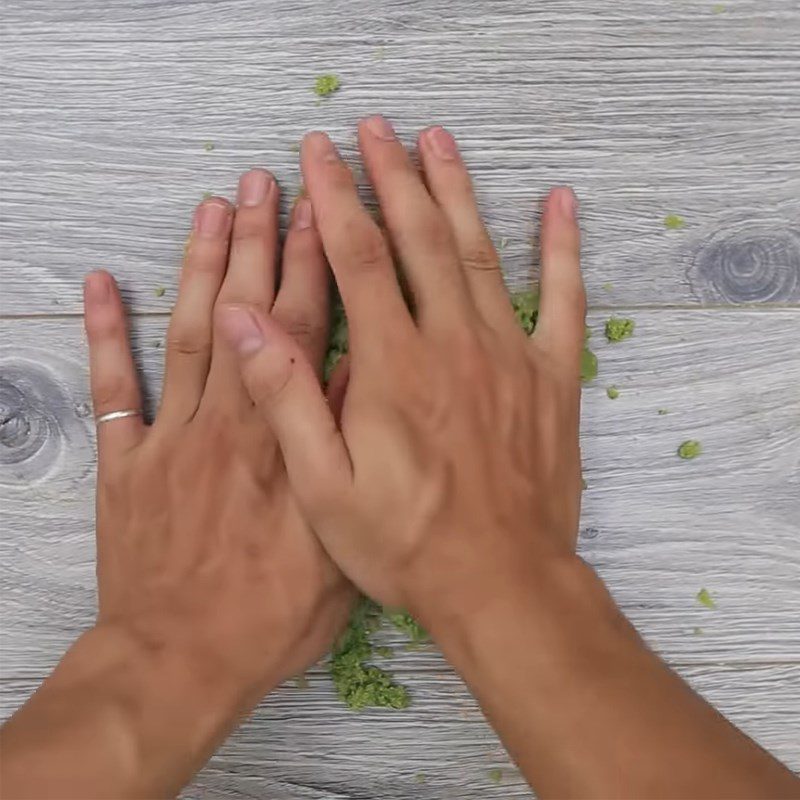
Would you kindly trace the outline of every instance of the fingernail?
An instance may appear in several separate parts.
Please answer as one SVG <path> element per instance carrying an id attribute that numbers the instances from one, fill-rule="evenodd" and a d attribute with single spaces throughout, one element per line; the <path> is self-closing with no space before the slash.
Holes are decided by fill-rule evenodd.
<path id="1" fill-rule="evenodd" d="M 443 128 L 438 126 L 430 129 L 427 133 L 427 137 L 434 155 L 443 160 L 455 160 L 458 150 L 454 137 L 447 131 Z"/>
<path id="2" fill-rule="evenodd" d="M 308 198 L 300 198 L 297 202 L 294 209 L 293 220 L 294 227 L 299 230 L 307 229 L 311 227 L 313 223 L 313 211 L 311 203 Z"/>
<path id="3" fill-rule="evenodd" d="M 577 200 L 572 189 L 568 187 L 558 187 L 553 190 L 554 199 L 561 214 L 571 218 L 575 217 L 577 209 Z"/>
<path id="4" fill-rule="evenodd" d="M 368 130 L 376 137 L 385 141 L 394 141 L 396 138 L 394 130 L 390 122 L 381 116 L 374 116 L 367 119 L 365 123 Z"/>
<path id="5" fill-rule="evenodd" d="M 274 178 L 270 173 L 262 169 L 253 169 L 242 175 L 239 182 L 237 201 L 242 206 L 250 207 L 259 205 L 266 200 L 271 190 L 274 183 Z"/>
<path id="6" fill-rule="evenodd" d="M 203 203 L 198 207 L 195 218 L 195 231 L 202 236 L 207 237 L 212 237 L 222 235 L 225 231 L 228 223 L 229 213 L 228 206 L 219 201 L 212 200 Z"/>
<path id="7" fill-rule="evenodd" d="M 261 349 L 264 343 L 264 338 L 260 327 L 250 311 L 245 308 L 234 306 L 229 306 L 224 309 L 220 319 L 221 328 L 223 335 L 233 349 L 243 356 L 249 355 Z"/>
<path id="8" fill-rule="evenodd" d="M 319 132 L 313 132 L 307 135 L 306 140 L 312 156 L 322 159 L 326 161 L 334 162 L 339 160 L 339 155 L 333 143 L 325 133 Z"/>
<path id="9" fill-rule="evenodd" d="M 90 302 L 99 303 L 106 302 L 110 296 L 110 285 L 108 277 L 104 272 L 90 272 L 85 279 L 85 285 L 86 297 Z"/>

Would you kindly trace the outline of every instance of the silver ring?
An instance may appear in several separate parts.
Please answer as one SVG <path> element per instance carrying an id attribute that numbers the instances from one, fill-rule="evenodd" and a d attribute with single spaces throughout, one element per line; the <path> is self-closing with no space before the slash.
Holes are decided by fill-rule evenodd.
<path id="1" fill-rule="evenodd" d="M 143 412 L 141 409 L 127 409 L 123 410 L 113 411 L 98 416 L 94 419 L 97 425 L 114 420 L 137 416 L 141 416 Z"/>

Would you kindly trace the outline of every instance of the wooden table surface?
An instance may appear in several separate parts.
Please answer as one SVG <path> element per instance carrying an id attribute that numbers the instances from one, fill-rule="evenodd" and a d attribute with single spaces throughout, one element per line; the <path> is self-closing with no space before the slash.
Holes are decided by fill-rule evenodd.
<path id="1" fill-rule="evenodd" d="M 206 191 L 232 194 L 239 170 L 266 165 L 280 178 L 287 203 L 298 187 L 296 144 L 306 130 L 323 127 L 354 157 L 354 124 L 361 114 L 384 112 L 408 141 L 427 123 L 444 123 L 457 134 L 476 179 L 480 201 L 515 288 L 529 282 L 538 202 L 552 183 L 571 183 L 580 196 L 591 329 L 601 373 L 584 391 L 583 444 L 587 482 L 579 550 L 599 571 L 649 642 L 710 701 L 793 768 L 800 769 L 800 69 L 800 7 L 796 0 L 589 0 L 405 0 L 4 0 L 2 12 L 0 374 L 0 505 L 2 509 L 2 712 L 5 716 L 24 700 L 94 614 L 93 493 L 95 455 L 80 307 L 81 277 L 90 268 L 107 267 L 120 279 L 132 311 L 137 354 L 152 397 L 160 384 L 163 339 L 191 208 Z M 322 668 L 312 673 L 310 688 L 283 687 L 236 733 L 185 793 L 189 798 L 474 798 L 530 796 L 461 684 L 433 650 L 400 651 L 390 665 L 412 689 L 415 704 L 408 711 L 352 713 L 341 707 Z M 634 339 L 610 346 L 602 336 L 603 322 L 613 311 L 636 319 Z M 341 76 L 342 91 L 318 104 L 310 86 L 325 71 Z M 699 438 L 705 453 L 692 462 L 676 457 L 679 443 Z M 705 609 L 694 597 L 702 586 L 711 591 L 717 610 Z M 664 226 L 669 213 L 685 219 L 681 230 Z M 615 401 L 605 395 L 611 383 L 621 390 Z M 488 774 L 503 768 L 499 786 Z"/>

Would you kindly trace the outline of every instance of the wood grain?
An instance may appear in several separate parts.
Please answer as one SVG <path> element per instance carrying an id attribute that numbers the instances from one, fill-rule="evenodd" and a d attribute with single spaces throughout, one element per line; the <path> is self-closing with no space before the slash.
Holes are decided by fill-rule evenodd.
<path id="1" fill-rule="evenodd" d="M 299 185 L 295 146 L 305 131 L 325 127 L 352 157 L 355 119 L 368 113 L 385 112 L 409 142 L 422 127 L 437 121 L 454 129 L 474 173 L 483 209 L 496 240 L 508 239 L 503 255 L 511 282 L 518 286 L 528 278 L 538 202 L 550 184 L 571 182 L 581 196 L 587 280 L 593 304 L 690 304 L 768 303 L 797 305 L 800 300 L 800 166 L 795 155 L 800 132 L 800 13 L 794 0 L 736 0 L 715 14 L 710 0 L 643 0 L 576 6 L 557 0 L 533 3 L 414 0 L 379 4 L 365 0 L 169 2 L 7 0 L 4 5 L 2 150 L 0 207 L 3 283 L 0 314 L 79 313 L 81 276 L 90 268 L 107 267 L 120 276 L 136 311 L 165 311 L 169 300 L 153 295 L 157 284 L 172 287 L 191 209 L 205 191 L 232 193 L 237 173 L 257 163 L 272 168 L 290 197 Z M 342 76 L 343 90 L 318 105 L 310 88 L 316 75 L 330 70 Z M 669 212 L 684 216 L 686 229 L 667 232 L 662 221 Z"/>

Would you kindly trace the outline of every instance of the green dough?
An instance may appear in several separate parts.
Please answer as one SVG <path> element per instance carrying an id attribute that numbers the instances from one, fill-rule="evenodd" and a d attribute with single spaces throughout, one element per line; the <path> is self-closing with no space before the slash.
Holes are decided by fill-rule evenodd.
<path id="1" fill-rule="evenodd" d="M 614 386 L 609 386 L 606 391 L 607 395 L 609 399 L 617 399 L 620 393 L 618 389 Z"/>
<path id="2" fill-rule="evenodd" d="M 334 93 L 340 89 L 341 85 L 341 81 L 337 76 L 330 74 L 317 76 L 314 86 L 314 92 L 320 97 L 326 97 Z"/>
<path id="3" fill-rule="evenodd" d="M 706 588 L 701 588 L 698 592 L 696 596 L 697 601 L 701 604 L 707 608 L 712 610 L 716 608 L 716 604 L 714 600 L 709 592 Z"/>
<path id="4" fill-rule="evenodd" d="M 632 319 L 624 318 L 612 317 L 605 323 L 605 335 L 608 341 L 614 343 L 630 338 L 633 334 L 635 327 L 635 323 Z"/>
<path id="5" fill-rule="evenodd" d="M 680 458 L 689 460 L 699 456 L 702 452 L 702 447 L 700 442 L 695 440 L 687 440 L 680 445 L 677 451 Z"/>

